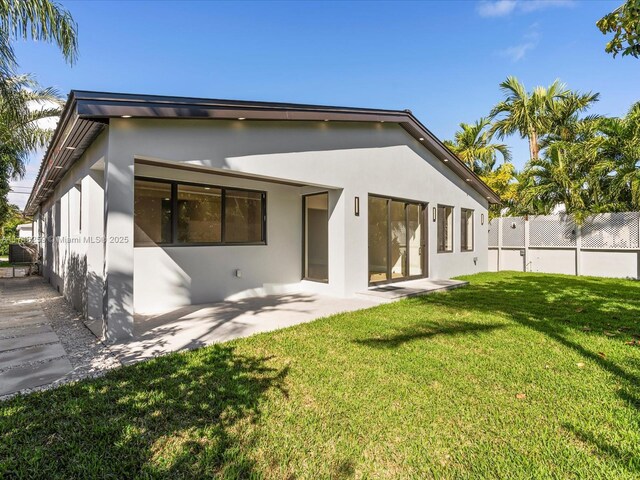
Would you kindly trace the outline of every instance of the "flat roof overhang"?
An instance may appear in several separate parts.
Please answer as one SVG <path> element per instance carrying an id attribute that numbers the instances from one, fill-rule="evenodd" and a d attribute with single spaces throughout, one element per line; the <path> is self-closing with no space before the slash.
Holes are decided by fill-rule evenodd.
<path id="1" fill-rule="evenodd" d="M 453 153 L 408 110 L 389 110 L 265 102 L 254 102 L 195 98 L 80 91 L 73 90 L 70 94 L 52 140 L 44 158 L 25 209 L 26 215 L 33 215 L 39 204 L 47 199 L 59 181 L 109 123 L 110 118 L 163 118 L 244 120 L 285 121 L 389 122 L 398 124 L 460 177 L 492 204 L 500 204 L 500 197 Z"/>

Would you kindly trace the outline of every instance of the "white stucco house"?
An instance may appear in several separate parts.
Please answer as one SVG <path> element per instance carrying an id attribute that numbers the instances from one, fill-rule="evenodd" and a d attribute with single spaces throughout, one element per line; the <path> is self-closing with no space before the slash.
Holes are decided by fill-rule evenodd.
<path id="1" fill-rule="evenodd" d="M 135 313 L 167 310 L 191 304 L 293 291 L 348 297 L 377 284 L 424 277 L 439 279 L 487 270 L 487 207 L 500 199 L 407 110 L 401 111 L 72 91 L 44 160 L 25 210 L 46 240 L 42 244 L 43 275 L 110 340 L 122 339 L 132 334 Z"/>

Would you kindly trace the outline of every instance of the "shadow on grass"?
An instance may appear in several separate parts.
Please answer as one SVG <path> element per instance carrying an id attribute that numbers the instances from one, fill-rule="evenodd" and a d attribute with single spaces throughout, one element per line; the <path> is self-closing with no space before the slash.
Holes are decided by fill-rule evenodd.
<path id="1" fill-rule="evenodd" d="M 495 276 L 485 283 L 480 276 L 467 287 L 447 294 L 417 297 L 409 301 L 495 315 L 499 314 L 519 324 L 536 331 L 594 363 L 618 379 L 617 396 L 637 412 L 640 412 L 640 363 L 632 357 L 626 364 L 618 363 L 580 343 L 580 335 L 575 334 L 605 336 L 614 341 L 622 342 L 640 334 L 640 283 L 631 281 L 535 274 L 515 274 L 503 273 L 498 281 Z M 588 442 L 597 450 L 622 460 L 634 472 L 640 471 L 639 462 L 630 460 L 629 454 L 618 448 L 607 444 L 588 433 L 578 431 L 570 425 L 565 425 L 580 441 Z M 635 425 L 640 429 L 640 417 L 636 416 Z"/>
<path id="2" fill-rule="evenodd" d="M 607 443 L 603 440 L 588 432 L 580 430 L 573 426 L 565 423 L 563 427 L 573 434 L 579 441 L 590 445 L 600 453 L 616 459 L 617 463 L 624 466 L 628 471 L 637 473 L 640 472 L 640 457 L 631 452 L 627 452 L 618 446 Z"/>
<path id="3" fill-rule="evenodd" d="M 356 340 L 355 343 L 366 346 L 378 348 L 396 348 L 406 343 L 419 340 L 429 339 L 436 336 L 445 336 L 480 333 L 506 327 L 502 324 L 490 324 L 486 325 L 468 322 L 448 322 L 444 328 L 442 324 L 431 322 L 421 322 L 405 328 L 400 333 L 385 337 Z"/>
<path id="4" fill-rule="evenodd" d="M 162 358 L 112 372 L 104 378 L 12 400 L 2 405 L 3 414 L 0 418 L 0 477 L 49 478 L 109 478 L 156 477 L 172 478 L 221 476 L 233 478 L 247 478 L 255 475 L 253 462 L 245 453 L 251 443 L 250 425 L 259 418 L 261 399 L 272 389 L 284 394 L 283 383 L 289 370 L 267 367 L 268 358 L 256 358 L 237 354 L 232 346 L 217 345 L 206 349 Z"/>

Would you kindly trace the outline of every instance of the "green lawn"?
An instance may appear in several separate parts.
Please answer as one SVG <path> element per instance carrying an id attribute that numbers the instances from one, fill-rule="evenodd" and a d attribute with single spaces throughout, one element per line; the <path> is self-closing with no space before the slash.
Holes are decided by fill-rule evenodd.
<path id="1" fill-rule="evenodd" d="M 640 346 L 630 344 L 640 335 L 640 282 L 534 274 L 501 273 L 470 276 L 470 287 L 336 316 L 284 330 L 163 358 L 114 371 L 102 379 L 87 381 L 0 404 L 0 477 L 51 478 L 200 477 L 218 475 L 224 478 L 458 478 L 462 477 L 557 478 L 638 478 L 640 474 Z"/>

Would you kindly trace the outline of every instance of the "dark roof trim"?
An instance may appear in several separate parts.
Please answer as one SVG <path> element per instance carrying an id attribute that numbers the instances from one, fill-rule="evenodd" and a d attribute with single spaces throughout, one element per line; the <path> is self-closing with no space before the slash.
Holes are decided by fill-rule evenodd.
<path id="1" fill-rule="evenodd" d="M 397 123 L 447 165 L 452 170 L 491 203 L 500 203 L 499 197 L 408 110 L 404 111 L 281 103 L 222 100 L 195 98 L 80 91 L 71 91 L 63 113 L 42 163 L 32 192 L 25 209 L 25 214 L 32 215 L 40 203 L 46 199 L 57 183 L 100 133 L 110 118 L 126 117 L 145 118 L 233 119 L 262 120 L 378 122 Z"/>

